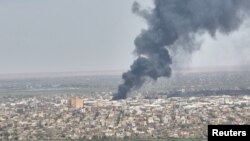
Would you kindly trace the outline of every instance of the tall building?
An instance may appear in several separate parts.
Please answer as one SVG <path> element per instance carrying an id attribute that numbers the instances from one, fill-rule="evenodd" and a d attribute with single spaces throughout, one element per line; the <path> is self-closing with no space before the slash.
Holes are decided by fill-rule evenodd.
<path id="1" fill-rule="evenodd" d="M 83 108 L 84 104 L 84 103 L 83 99 L 79 98 L 72 98 L 68 100 L 68 102 L 69 106 L 77 108 Z"/>

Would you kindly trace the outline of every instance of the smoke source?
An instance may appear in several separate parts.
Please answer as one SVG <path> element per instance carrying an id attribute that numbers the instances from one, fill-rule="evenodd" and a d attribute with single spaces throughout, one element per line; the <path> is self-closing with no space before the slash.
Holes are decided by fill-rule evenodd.
<path id="1" fill-rule="evenodd" d="M 179 48 L 183 48 L 191 52 L 194 48 L 198 48 L 194 45 L 195 40 L 194 35 L 208 33 L 215 38 L 216 32 L 220 32 L 226 34 L 238 29 L 244 20 L 247 19 L 250 9 L 250 0 L 154 0 L 154 8 L 149 10 L 141 9 L 139 4 L 136 2 L 133 4 L 132 11 L 145 19 L 148 25 L 147 29 L 142 31 L 136 38 L 134 42 L 136 47 L 135 53 L 138 57 L 131 66 L 130 70 L 122 75 L 124 81 L 123 84 L 119 85 L 118 92 L 113 96 L 113 100 L 125 99 L 130 91 L 141 87 L 148 77 L 156 81 L 159 77 L 171 77 L 171 67 L 172 61 L 168 50 L 175 50 Z"/>

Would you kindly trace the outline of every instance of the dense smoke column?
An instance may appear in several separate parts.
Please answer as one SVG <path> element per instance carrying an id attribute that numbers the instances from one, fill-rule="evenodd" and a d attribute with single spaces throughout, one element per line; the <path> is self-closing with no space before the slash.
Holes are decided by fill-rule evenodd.
<path id="1" fill-rule="evenodd" d="M 146 30 L 142 30 L 141 34 L 134 41 L 136 48 L 135 53 L 138 57 L 131 66 L 130 70 L 122 75 L 124 82 L 123 84 L 119 85 L 118 91 L 113 97 L 114 100 L 125 99 L 130 91 L 141 87 L 147 78 L 150 78 L 156 80 L 160 77 L 170 77 L 171 73 L 171 58 L 168 50 L 180 48 L 188 44 L 194 45 L 195 39 L 192 35 L 207 33 L 214 37 L 217 32 L 228 34 L 233 31 L 238 29 L 241 24 L 248 16 L 250 7 L 250 0 L 154 0 L 155 7 L 150 10 L 142 10 L 137 2 L 133 3 L 132 11 L 146 20 L 148 27 Z M 187 50 L 191 50 L 196 46 L 188 46 Z M 179 40 L 186 41 L 176 44 L 175 43 Z"/>

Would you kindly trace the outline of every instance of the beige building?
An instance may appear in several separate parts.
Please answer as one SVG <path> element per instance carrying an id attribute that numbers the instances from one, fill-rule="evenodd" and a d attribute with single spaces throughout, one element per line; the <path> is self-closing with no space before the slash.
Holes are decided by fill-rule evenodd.
<path id="1" fill-rule="evenodd" d="M 77 108 L 83 108 L 84 104 L 84 103 L 83 99 L 79 98 L 72 98 L 68 100 L 68 102 L 69 106 Z"/>

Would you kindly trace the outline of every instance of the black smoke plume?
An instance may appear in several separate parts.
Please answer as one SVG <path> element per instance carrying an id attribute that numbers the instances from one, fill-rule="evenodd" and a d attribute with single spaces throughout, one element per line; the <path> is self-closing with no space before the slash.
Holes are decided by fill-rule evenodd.
<path id="1" fill-rule="evenodd" d="M 208 33 L 213 37 L 219 32 L 226 34 L 228 34 L 233 31 L 237 30 L 244 20 L 248 18 L 250 7 L 250 0 L 154 0 L 154 8 L 149 10 L 141 9 L 139 4 L 136 2 L 133 4 L 132 11 L 146 20 L 148 27 L 147 29 L 142 31 L 138 37 L 134 41 L 136 48 L 135 53 L 138 57 L 131 66 L 130 70 L 122 75 L 124 82 L 123 84 L 119 85 L 118 92 L 113 96 L 113 100 L 124 99 L 126 98 L 128 93 L 133 89 L 140 88 L 148 77 L 156 81 L 160 77 L 171 77 L 171 67 L 172 61 L 168 50 L 185 47 L 188 50 L 192 50 L 193 46 L 186 46 L 189 45 L 194 45 L 195 40 L 194 35 Z M 181 43 L 176 44 L 179 40 Z"/>

